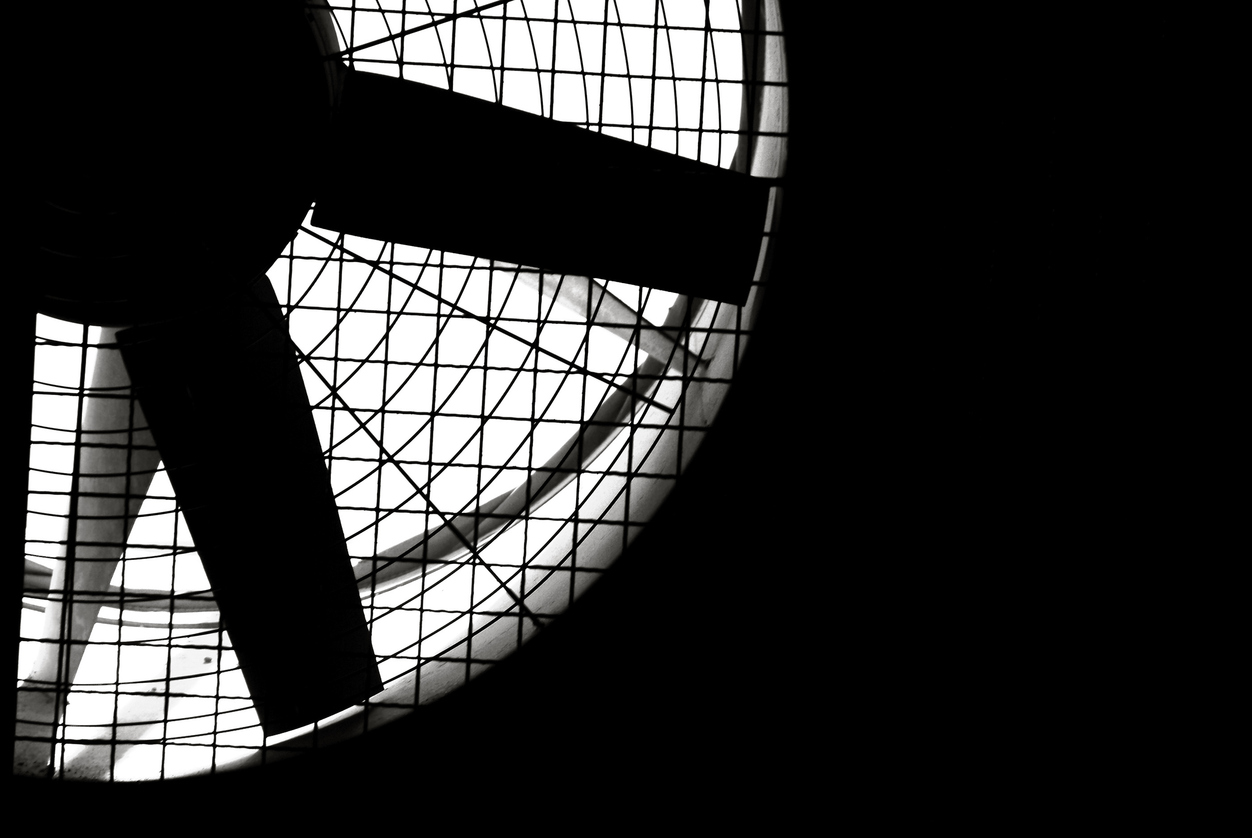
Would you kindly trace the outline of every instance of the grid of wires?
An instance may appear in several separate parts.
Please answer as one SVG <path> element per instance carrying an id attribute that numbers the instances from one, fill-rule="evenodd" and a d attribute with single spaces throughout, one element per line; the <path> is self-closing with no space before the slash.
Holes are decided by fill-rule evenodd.
<path id="1" fill-rule="evenodd" d="M 554 619 L 625 546 L 648 517 L 711 418 L 688 398 L 694 386 L 725 390 L 747 326 L 740 310 L 671 294 L 322 231 L 307 222 L 268 272 L 295 343 L 386 690 L 366 704 L 319 724 L 320 735 L 264 737 L 193 543 L 129 388 L 107 372 L 118 366 L 112 330 L 38 318 L 27 532 L 27 605 L 23 618 L 18 729 L 19 771 L 104 780 L 153 779 L 217 770 L 307 748 L 378 724 L 457 687 Z M 743 168 L 754 128 L 743 110 L 756 96 L 744 73 L 766 37 L 756 11 L 726 2 L 585 0 L 481 2 L 377 2 L 330 4 L 346 64 L 447 88 L 722 166 Z M 326 148 L 327 165 L 356 167 L 360 177 L 387 177 L 387 169 L 439 165 L 409 154 L 405 137 L 392 137 L 378 115 L 379 160 L 339 160 Z M 125 464 L 103 499 L 93 486 L 101 456 Z M 74 627 L 73 604 L 91 603 L 89 625 Z M 113 531 L 92 527 L 98 520 L 122 521 Z M 710 364 L 715 351 L 731 357 L 729 364 Z"/>

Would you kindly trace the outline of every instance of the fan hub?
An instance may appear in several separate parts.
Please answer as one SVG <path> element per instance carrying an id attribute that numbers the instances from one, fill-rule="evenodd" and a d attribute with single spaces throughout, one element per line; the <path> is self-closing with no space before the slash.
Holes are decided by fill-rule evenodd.
<path id="1" fill-rule="evenodd" d="M 246 23 L 226 36 L 208 23 L 197 4 L 165 4 L 156 20 L 110 5 L 104 10 L 66 13 L 45 31 L 57 31 L 57 45 L 32 122 L 35 167 L 38 306 L 47 314 L 79 322 L 122 326 L 174 317 L 224 296 L 264 272 L 296 234 L 311 204 L 314 141 L 329 121 L 334 86 L 316 25 L 297 2 L 250 6 Z"/>

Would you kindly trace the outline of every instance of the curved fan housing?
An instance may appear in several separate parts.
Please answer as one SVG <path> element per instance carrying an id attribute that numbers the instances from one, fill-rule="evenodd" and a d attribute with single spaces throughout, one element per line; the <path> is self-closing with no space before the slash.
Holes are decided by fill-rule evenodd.
<path id="1" fill-rule="evenodd" d="M 99 779 L 163 778 L 261 762 L 353 736 L 447 693 L 539 633 L 612 562 L 662 501 L 714 418 L 743 351 L 766 266 L 786 141 L 786 89 L 775 3 L 546 4 L 496 3 L 396 13 L 292 2 L 265 5 L 235 43 L 238 59 L 209 56 L 221 33 L 197 33 L 170 59 L 185 71 L 178 103 L 164 98 L 148 61 L 129 56 L 114 71 L 132 84 L 101 112 L 102 89 L 86 88 L 72 108 L 45 115 L 50 138 L 67 137 L 90 119 L 123 126 L 122 137 L 82 153 L 49 141 L 48 160 L 75 160 L 43 185 L 38 262 L 23 618 L 18 665 L 16 772 Z M 119 23 L 102 19 L 81 27 L 78 49 L 93 56 Z M 173 168 L 151 165 L 135 137 L 181 152 Z M 77 89 L 74 74 L 49 83 Z"/>

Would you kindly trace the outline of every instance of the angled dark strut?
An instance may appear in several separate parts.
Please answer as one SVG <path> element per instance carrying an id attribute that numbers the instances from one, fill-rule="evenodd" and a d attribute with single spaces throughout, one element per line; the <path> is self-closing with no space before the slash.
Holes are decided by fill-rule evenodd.
<path id="1" fill-rule="evenodd" d="M 530 266 L 556 273 L 585 275 L 738 304 L 744 303 L 754 276 L 769 195 L 769 182 L 514 109 L 419 83 L 355 71 L 346 72 L 333 142 L 346 158 L 363 164 L 328 174 L 317 195 L 313 223 L 340 232 Z M 379 132 L 404 138 L 412 157 L 373 172 L 363 163 L 376 157 Z"/>
<path id="2" fill-rule="evenodd" d="M 297 362 L 275 295 L 264 275 L 251 288 L 196 316 L 125 330 L 118 335 L 126 365 L 160 451 L 267 735 L 307 724 L 362 701 L 382 687 L 321 446 Z"/>

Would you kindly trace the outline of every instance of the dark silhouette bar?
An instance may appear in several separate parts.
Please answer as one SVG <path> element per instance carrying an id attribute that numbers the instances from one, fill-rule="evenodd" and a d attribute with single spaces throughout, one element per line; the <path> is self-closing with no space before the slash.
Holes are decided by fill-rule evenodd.
<path id="1" fill-rule="evenodd" d="M 381 690 L 382 686 L 322 451 L 294 350 L 270 283 L 263 275 L 251 288 L 193 317 L 119 331 L 124 360 L 172 483 L 267 735 L 307 724 L 356 704 Z"/>
<path id="2" fill-rule="evenodd" d="M 515 263 L 558 273 L 586 275 L 737 304 L 745 303 L 753 278 L 768 199 L 768 182 L 578 127 L 423 84 L 357 71 L 346 71 L 333 143 L 348 165 L 326 173 L 317 195 L 313 223 L 320 227 L 356 235 Z"/>

